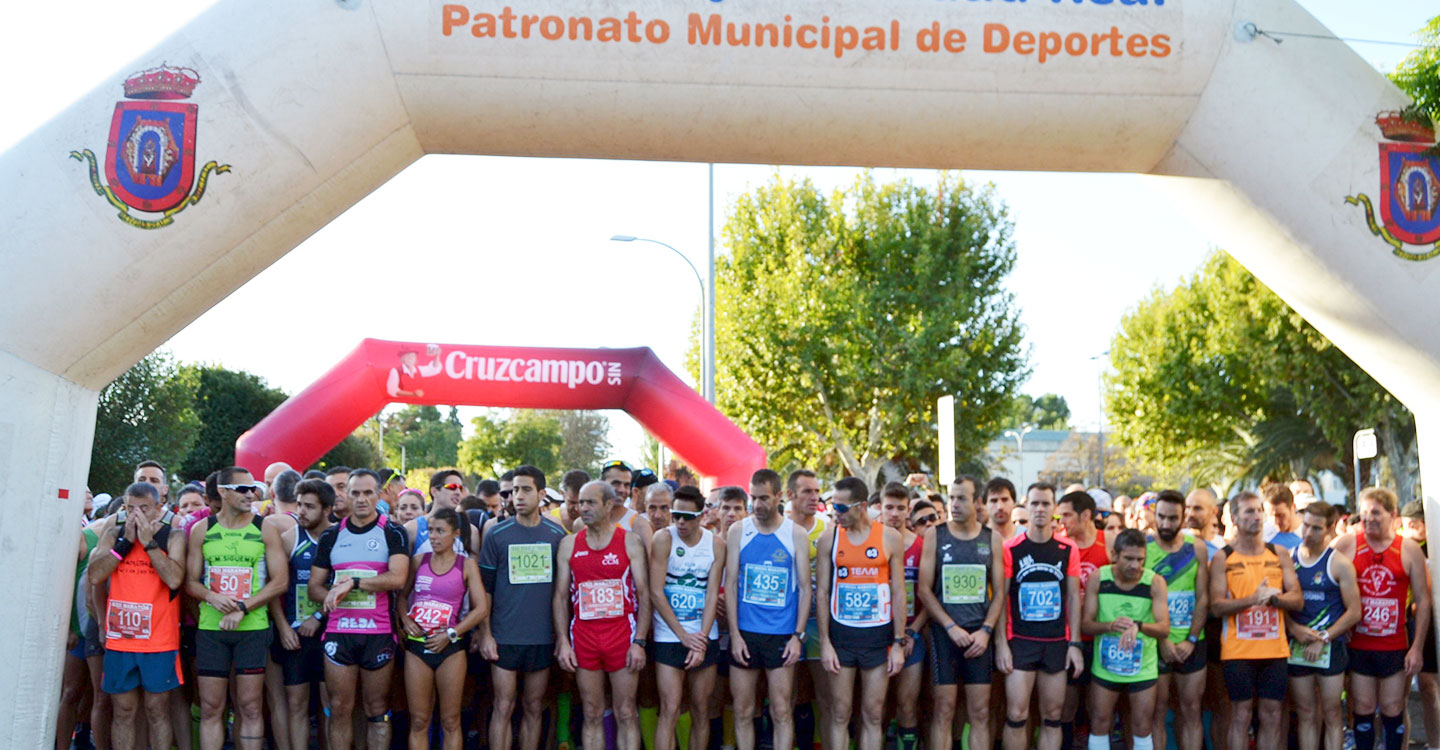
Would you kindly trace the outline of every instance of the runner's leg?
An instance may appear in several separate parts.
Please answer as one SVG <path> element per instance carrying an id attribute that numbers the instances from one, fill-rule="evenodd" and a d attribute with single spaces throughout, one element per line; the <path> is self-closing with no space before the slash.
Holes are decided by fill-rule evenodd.
<path id="1" fill-rule="evenodd" d="M 583 708 L 582 746 L 586 748 L 605 748 L 604 713 L 606 709 L 605 698 L 605 683 L 606 673 L 598 670 L 589 670 L 581 668 L 576 671 L 576 680 Z"/>
<path id="2" fill-rule="evenodd" d="M 1259 716 L 1260 724 L 1256 739 L 1257 747 L 1269 747 L 1280 748 L 1286 745 L 1285 739 L 1288 732 L 1288 722 L 1282 709 L 1283 701 L 1261 698 L 1259 702 Z"/>
<path id="3" fill-rule="evenodd" d="M 517 692 L 520 673 L 504 669 L 493 663 L 490 668 L 492 691 L 492 710 L 488 733 L 490 750 L 511 750 L 511 736 L 512 716 L 517 700 Z"/>
<path id="4" fill-rule="evenodd" d="M 896 681 L 896 720 L 899 733 L 914 735 L 919 724 L 919 700 L 924 664 L 923 660 L 903 669 Z M 924 641 L 917 638 L 914 648 L 925 649 Z"/>
<path id="5" fill-rule="evenodd" d="M 1251 721 L 1255 700 L 1237 700 L 1229 703 L 1229 724 L 1227 728 L 1227 747 L 1232 748 L 1249 748 L 1249 734 Z"/>
<path id="6" fill-rule="evenodd" d="M 932 697 L 930 723 L 927 739 L 927 747 L 946 748 L 947 750 L 952 747 L 952 726 L 956 709 L 958 685 L 933 685 L 932 690 Z"/>
<path id="7" fill-rule="evenodd" d="M 1324 723 L 1324 750 L 1343 750 L 1345 721 L 1342 711 L 1342 698 L 1346 676 L 1342 673 L 1326 677 L 1318 677 L 1320 714 Z"/>
<path id="8" fill-rule="evenodd" d="M 1402 750 L 1406 745 L 1403 721 L 1410 678 L 1402 671 L 1380 680 L 1378 688 L 1379 706 L 1384 737 L 1384 747 L 1388 750 Z"/>
<path id="9" fill-rule="evenodd" d="M 269 707 L 270 713 L 269 720 L 274 742 L 277 747 L 287 747 L 290 743 L 289 736 L 291 723 L 289 720 L 288 703 L 283 682 L 283 671 L 279 665 L 267 654 L 264 676 L 265 700 Z M 276 634 L 273 638 L 277 643 L 280 637 Z"/>
<path id="10" fill-rule="evenodd" d="M 656 673 L 659 702 L 659 708 L 653 746 L 655 750 L 675 750 L 675 733 L 682 700 L 685 680 L 685 671 L 666 664 L 656 663 Z"/>
<path id="11" fill-rule="evenodd" d="M 394 661 L 388 661 L 381 667 L 374 670 L 360 670 L 361 694 L 361 702 L 367 722 L 367 739 L 369 750 L 389 750 L 392 730 L 388 715 L 389 709 L 388 702 Z M 385 717 L 377 722 L 376 717 Z"/>
<path id="12" fill-rule="evenodd" d="M 1319 750 L 1322 725 L 1324 718 L 1319 712 L 1319 706 L 1316 696 L 1316 683 L 1318 679 L 1314 674 L 1304 676 L 1290 676 L 1289 681 L 1289 694 L 1298 719 L 1297 741 L 1299 750 Z"/>
<path id="13" fill-rule="evenodd" d="M 546 698 L 549 682 L 549 668 L 523 674 L 522 718 L 520 732 L 521 750 L 538 750 L 543 728 L 543 715 L 546 705 Z M 554 732 L 550 738 L 554 741 Z"/>
<path id="14" fill-rule="evenodd" d="M 111 736 L 115 750 L 136 750 L 136 740 L 135 731 L 136 719 L 141 701 L 141 692 L 138 688 L 132 691 L 112 695 L 113 719 L 113 729 Z"/>
<path id="15" fill-rule="evenodd" d="M 174 690 L 161 693 L 143 693 L 143 704 L 149 729 L 151 747 L 169 749 L 172 745 L 170 715 L 170 697 Z M 254 747 L 259 748 L 258 744 Z"/>
<path id="16" fill-rule="evenodd" d="M 883 723 L 887 689 L 889 682 L 889 676 L 886 672 L 886 665 L 882 665 L 859 672 L 861 696 L 860 716 L 861 720 L 861 731 L 858 744 L 860 750 L 881 750 L 884 743 L 884 730 Z"/>
<path id="17" fill-rule="evenodd" d="M 297 685 L 286 686 L 285 693 L 289 723 L 289 731 L 290 743 L 288 750 L 308 750 L 309 746 L 310 723 L 309 708 L 310 702 L 311 684 L 307 682 Z M 277 742 L 276 746 L 284 748 Z"/>
<path id="18" fill-rule="evenodd" d="M 217 750 L 224 744 L 226 731 L 224 716 L 228 698 L 229 679 L 225 677 L 207 676 L 197 677 L 201 709 L 200 737 L 202 750 Z M 116 728 L 120 726 L 117 713 Z"/>
<path id="19" fill-rule="evenodd" d="M 356 697 L 360 670 L 358 666 L 340 666 L 326 659 L 324 666 L 325 674 L 325 682 L 329 695 L 330 714 L 327 731 L 331 750 L 341 750 L 353 747 L 353 719 L 356 707 Z M 202 677 L 202 706 L 203 708 L 204 685 Z"/>
<path id="20" fill-rule="evenodd" d="M 1037 746 L 1040 750 L 1060 750 L 1062 735 L 1060 723 L 1068 688 L 1068 671 L 1063 670 L 1052 674 L 1042 673 L 1036 675 L 1036 686 L 1038 691 L 1042 725 Z"/>
<path id="21" fill-rule="evenodd" d="M 236 708 L 235 743 L 238 750 L 261 750 L 265 739 L 265 724 L 263 712 L 265 677 L 263 672 L 258 674 L 241 674 L 235 676 L 236 690 Z M 168 748 L 168 743 L 160 746 Z"/>
<path id="22" fill-rule="evenodd" d="M 468 668 L 466 655 L 463 650 L 450 654 L 435 672 L 435 702 L 438 706 L 443 737 L 443 750 L 461 750 L 463 743 L 463 734 L 461 714 L 464 681 Z M 410 710 L 414 710 L 412 702 Z"/>
<path id="23" fill-rule="evenodd" d="M 1153 747 L 1153 737 L 1158 734 L 1163 734 L 1163 721 L 1156 723 L 1154 717 L 1157 693 L 1153 686 L 1142 690 L 1130 693 L 1128 697 L 1129 708 L 1130 732 L 1136 743 L 1150 742 Z M 1095 692 L 1095 687 L 1092 682 L 1091 691 Z"/>
<path id="24" fill-rule="evenodd" d="M 793 667 L 765 670 L 772 716 L 773 736 L 772 746 L 776 750 L 781 750 L 793 747 L 794 733 L 794 718 L 792 712 L 777 709 L 776 707 L 791 705 L 794 685 L 794 671 Z"/>
<path id="25" fill-rule="evenodd" d="M 436 673 L 412 652 L 403 661 L 404 678 L 409 715 L 409 724 L 407 738 L 407 747 L 411 750 L 429 750 L 429 736 L 434 710 L 436 687 Z"/>
<path id="26" fill-rule="evenodd" d="M 729 679 L 733 700 L 734 729 L 736 737 L 736 747 L 740 750 L 754 750 L 756 742 L 755 731 L 753 721 L 756 715 L 756 693 L 760 670 L 741 668 L 732 664 L 729 671 Z"/>
<path id="27" fill-rule="evenodd" d="M 688 750 L 707 750 L 709 741 L 709 710 L 711 694 L 715 691 L 717 668 L 713 666 L 692 670 L 687 674 L 690 693 L 690 703 L 691 725 Z"/>
<path id="28" fill-rule="evenodd" d="M 1373 750 L 1376 725 L 1375 713 L 1378 707 L 1378 679 L 1352 671 L 1350 675 L 1350 690 L 1351 706 L 1354 717 L 1354 728 L 1357 750 Z"/>
<path id="29" fill-rule="evenodd" d="M 92 740 L 96 747 L 102 750 L 112 747 L 113 697 L 103 691 L 101 685 L 103 674 L 103 654 L 86 657 L 86 663 L 89 670 L 93 700 L 90 716 Z"/>
<path id="30" fill-rule="evenodd" d="M 609 674 L 609 683 L 611 690 L 614 716 L 617 726 L 617 750 L 641 750 L 641 738 L 637 701 L 637 690 L 640 674 L 623 668 Z"/>
<path id="31" fill-rule="evenodd" d="M 856 672 L 855 667 L 841 667 L 838 674 L 831 674 L 830 684 L 831 690 L 831 699 L 826 726 L 832 748 L 850 748 L 849 725 L 853 710 L 853 695 Z"/>
<path id="32" fill-rule="evenodd" d="M 1017 669 L 1005 676 L 1005 691 L 1004 700 L 1006 719 L 1003 735 L 1003 750 L 1028 750 L 1030 743 L 1026 732 L 1032 691 L 1037 681 L 1037 672 Z M 972 742 L 972 750 L 984 750 L 984 748 L 975 748 Z"/>
<path id="33" fill-rule="evenodd" d="M 1203 750 L 1204 744 L 1202 711 L 1202 701 L 1206 687 L 1207 670 L 1200 670 L 1187 674 L 1172 674 L 1172 683 L 1176 697 L 1176 737 L 1179 750 Z M 1164 727 L 1163 714 L 1165 707 L 1157 704 L 1155 727 Z M 1164 731 L 1156 731 L 1157 738 Z"/>
<path id="34" fill-rule="evenodd" d="M 992 686 L 988 682 L 964 686 L 967 718 L 970 726 L 969 743 L 969 750 L 992 750 L 993 745 L 990 727 L 989 705 Z M 948 749 L 951 745 L 943 746 Z"/>

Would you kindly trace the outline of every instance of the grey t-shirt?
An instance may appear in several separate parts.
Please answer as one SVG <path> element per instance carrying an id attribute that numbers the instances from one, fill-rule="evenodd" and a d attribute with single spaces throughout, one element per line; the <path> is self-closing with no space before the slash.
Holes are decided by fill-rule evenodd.
<path id="1" fill-rule="evenodd" d="M 566 536 L 565 529 L 543 514 L 539 524 L 533 527 L 524 526 L 514 519 L 503 520 L 485 533 L 478 563 L 485 586 L 492 599 L 491 630 L 496 642 L 503 645 L 544 645 L 554 643 L 551 608 L 556 554 L 560 541 Z"/>

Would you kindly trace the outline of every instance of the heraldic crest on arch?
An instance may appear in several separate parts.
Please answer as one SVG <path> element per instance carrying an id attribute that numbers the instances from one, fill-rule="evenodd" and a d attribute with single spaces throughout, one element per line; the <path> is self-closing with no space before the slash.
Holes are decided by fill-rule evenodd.
<path id="1" fill-rule="evenodd" d="M 236 463 L 260 474 L 273 461 L 285 461 L 300 468 L 312 464 L 388 403 L 554 409 L 623 409 L 700 474 L 722 484 L 747 484 L 752 472 L 766 465 L 765 450 L 669 370 L 648 347 L 620 349 L 540 348 L 425 344 L 367 339 L 308 388 L 293 396 L 236 441 Z"/>

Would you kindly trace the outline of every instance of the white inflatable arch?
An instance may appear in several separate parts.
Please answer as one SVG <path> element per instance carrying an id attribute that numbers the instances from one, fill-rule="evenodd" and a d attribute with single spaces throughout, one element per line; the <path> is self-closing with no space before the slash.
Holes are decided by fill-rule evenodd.
<path id="1" fill-rule="evenodd" d="M 426 153 L 445 153 L 828 165 L 1132 172 L 1159 175 L 1154 184 L 1194 211 L 1212 236 L 1417 413 L 1424 476 L 1440 476 L 1440 278 L 1434 250 L 1435 162 L 1397 139 L 1426 137 L 1394 122 L 1382 136 L 1376 116 L 1408 104 L 1401 93 L 1341 43 L 1257 39 L 1254 29 L 1328 33 L 1292 0 L 584 0 L 309 0 L 224 0 L 160 46 L 145 52 L 0 158 L 0 290 L 0 566 L 10 572 L 0 642 L 12 645 L 11 667 L 0 671 L 0 733 L 12 747 L 44 747 L 53 728 L 76 541 L 74 527 L 87 474 L 98 389 L 347 208 Z"/>

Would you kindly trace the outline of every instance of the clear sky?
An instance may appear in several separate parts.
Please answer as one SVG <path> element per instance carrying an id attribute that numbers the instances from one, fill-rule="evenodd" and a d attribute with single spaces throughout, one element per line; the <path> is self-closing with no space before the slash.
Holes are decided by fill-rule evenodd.
<path id="1" fill-rule="evenodd" d="M 548 346 L 649 346 L 674 369 L 681 371 L 691 317 L 701 294 L 684 262 L 654 244 L 608 242 L 615 233 L 655 238 L 683 251 L 704 271 L 707 233 L 707 168 L 704 164 L 427 156 L 396 177 L 183 330 L 165 345 L 181 360 L 214 362 L 256 373 L 289 392 L 301 390 L 365 336 L 419 341 Z M 1197 267 L 1211 247 L 1205 233 L 1147 191 L 1144 178 L 1131 175 L 969 172 L 968 181 L 993 182 L 1015 221 L 1019 261 L 1007 284 L 1023 311 L 1034 372 L 1024 391 L 1061 393 L 1071 406 L 1075 428 L 1093 429 L 1097 421 L 1099 360 L 1124 313 L 1157 286 L 1168 287 Z M 194 0 L 84 0 L 62 3 L 9 3 L 0 13 L 0 94 L 8 106 L 0 124 L 0 149 L 5 149 L 213 3 Z M 1439 9 L 1432 0 L 1300 0 L 1303 5 L 1340 37 L 1406 42 Z M 828 188 L 854 180 L 856 169 L 717 165 L 715 171 L 716 232 L 732 197 L 776 175 L 807 177 Z M 612 414 L 612 439 L 620 456 L 639 457 L 640 429 L 622 414 Z M 1403 46 L 1350 43 L 1359 54 L 1387 72 L 1409 51 Z M 935 181 L 933 172 L 876 170 L 881 181 L 902 175 L 924 184 Z"/>

